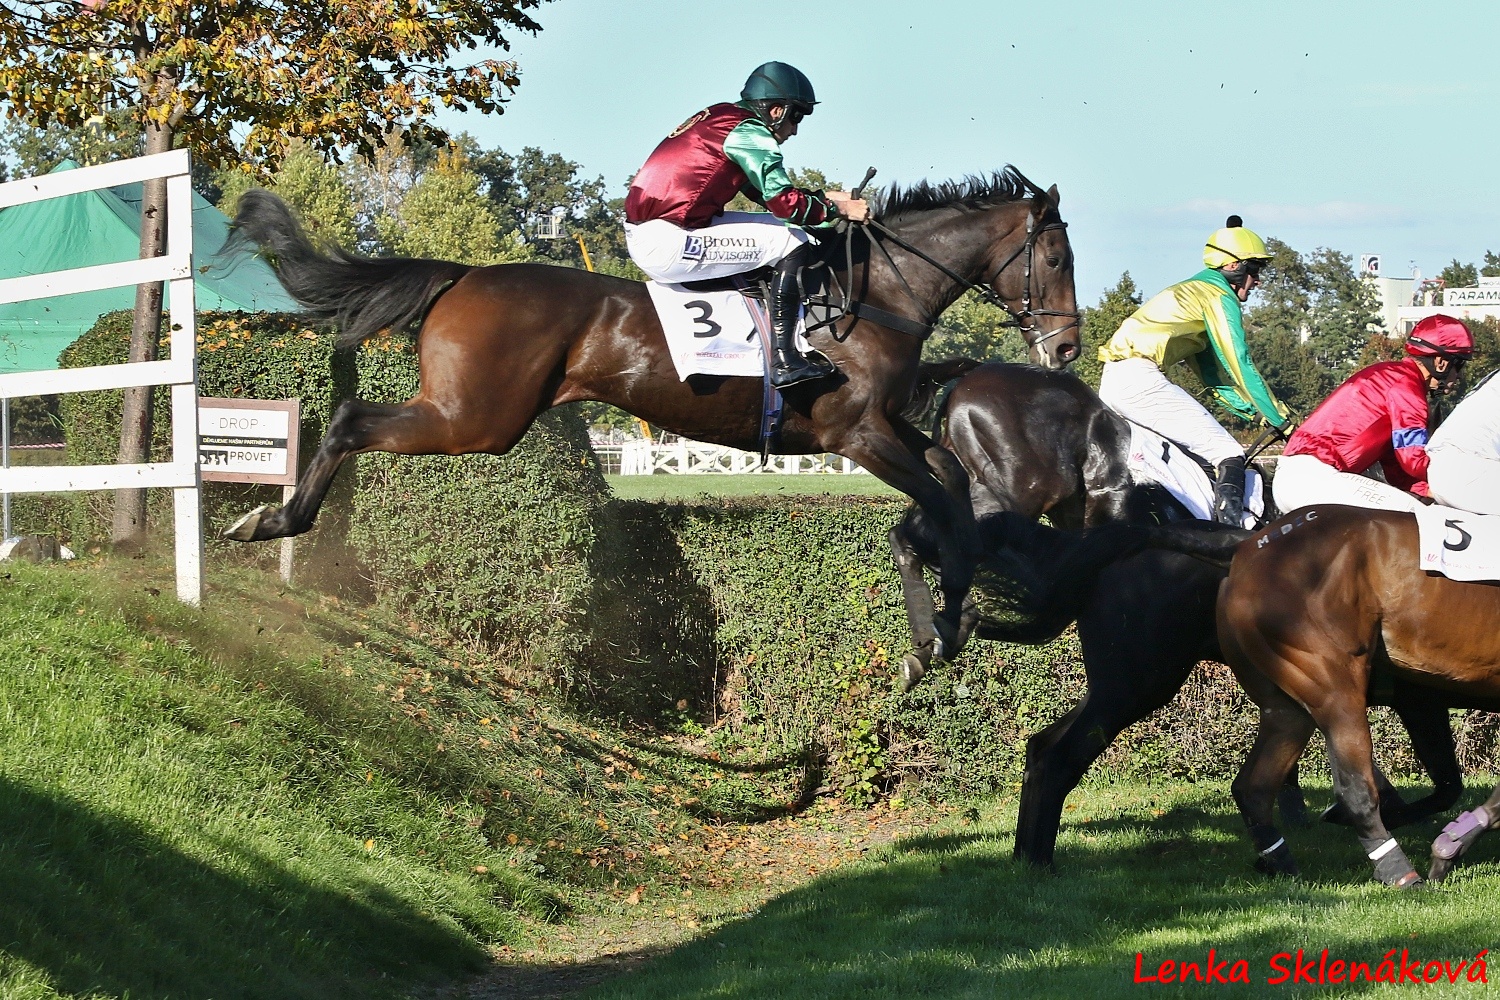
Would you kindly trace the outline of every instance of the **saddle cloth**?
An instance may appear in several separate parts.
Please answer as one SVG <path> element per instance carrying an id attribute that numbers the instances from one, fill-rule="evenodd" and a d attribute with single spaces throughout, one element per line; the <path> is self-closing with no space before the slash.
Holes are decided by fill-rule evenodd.
<path id="1" fill-rule="evenodd" d="M 676 284 L 648 281 L 647 286 L 664 332 L 668 349 L 681 382 L 693 375 L 764 377 L 766 370 L 764 353 L 752 309 L 758 310 L 762 323 L 766 321 L 763 307 L 736 290 L 695 291 Z M 809 349 L 803 332 L 803 320 L 799 319 L 796 345 L 803 353 Z"/>
<path id="2" fill-rule="evenodd" d="M 1132 479 L 1135 483 L 1155 483 L 1166 489 L 1197 519 L 1213 520 L 1214 483 L 1197 460 L 1176 443 L 1134 422 L 1130 422 L 1131 436 L 1128 464 Z M 1264 482 L 1256 469 L 1246 468 L 1244 528 L 1254 529 L 1265 511 Z"/>
<path id="3" fill-rule="evenodd" d="M 1424 571 L 1436 572 L 1456 581 L 1500 581 L 1500 515 L 1483 515 L 1435 504 L 1418 506 L 1416 513 L 1419 529 L 1420 569 Z"/>

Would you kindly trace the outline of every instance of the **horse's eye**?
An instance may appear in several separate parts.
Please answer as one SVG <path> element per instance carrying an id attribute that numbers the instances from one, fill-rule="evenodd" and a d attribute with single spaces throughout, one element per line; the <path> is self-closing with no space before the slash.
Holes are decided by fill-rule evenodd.
<path id="1" fill-rule="evenodd" d="M 1046 261 L 1048 266 L 1055 269 L 1060 265 L 1060 258 L 1055 256 L 1047 256 Z"/>

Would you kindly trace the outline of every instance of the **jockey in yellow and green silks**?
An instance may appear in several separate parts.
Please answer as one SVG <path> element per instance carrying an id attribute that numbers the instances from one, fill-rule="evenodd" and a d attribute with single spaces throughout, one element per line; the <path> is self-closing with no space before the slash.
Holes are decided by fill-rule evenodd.
<path id="1" fill-rule="evenodd" d="M 1178 443 L 1217 468 L 1215 519 L 1238 527 L 1242 521 L 1245 459 L 1243 448 L 1193 396 L 1167 379 L 1162 368 L 1179 361 L 1187 362 L 1226 407 L 1246 418 L 1262 417 L 1277 428 L 1287 426 L 1289 410 L 1277 399 L 1251 361 L 1244 332 L 1241 305 L 1258 284 L 1260 271 L 1271 256 L 1263 240 L 1232 215 L 1225 226 L 1211 235 L 1204 248 L 1205 270 L 1149 299 L 1124 321 L 1098 354 L 1104 363 L 1099 393 L 1104 402 L 1123 416 Z"/>

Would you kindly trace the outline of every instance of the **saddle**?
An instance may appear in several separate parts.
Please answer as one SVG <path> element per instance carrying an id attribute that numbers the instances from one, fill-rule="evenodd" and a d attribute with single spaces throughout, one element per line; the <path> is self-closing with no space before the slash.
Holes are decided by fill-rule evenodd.
<path id="1" fill-rule="evenodd" d="M 802 305 L 805 311 L 807 333 L 831 327 L 848 315 L 924 340 L 931 333 L 932 327 L 875 307 L 854 298 L 849 290 L 834 287 L 834 264 L 842 264 L 850 274 L 870 257 L 870 242 L 850 240 L 846 231 L 844 240 L 832 239 L 811 244 L 804 265 L 798 270 L 797 280 Z M 764 302 L 768 297 L 768 286 L 775 266 L 765 266 L 730 276 L 681 283 L 683 287 L 696 292 L 738 291 L 748 299 Z"/>

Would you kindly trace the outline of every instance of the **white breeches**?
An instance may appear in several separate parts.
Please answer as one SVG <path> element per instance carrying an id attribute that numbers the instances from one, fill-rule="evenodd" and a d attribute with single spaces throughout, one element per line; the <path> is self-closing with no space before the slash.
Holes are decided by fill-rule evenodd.
<path id="1" fill-rule="evenodd" d="M 689 230 L 664 220 L 651 220 L 637 225 L 625 224 L 627 249 L 634 262 L 653 279 L 667 284 L 720 278 L 777 263 L 812 238 L 804 231 L 792 228 L 768 213 L 724 213 L 707 227 Z"/>
<path id="2" fill-rule="evenodd" d="M 1500 514 L 1500 461 L 1448 447 L 1444 447 L 1429 451 L 1428 483 L 1432 494 L 1440 503 L 1463 510 L 1485 514 Z"/>
<path id="3" fill-rule="evenodd" d="M 1121 415 L 1182 445 L 1216 467 L 1226 459 L 1244 456 L 1244 449 L 1191 394 L 1170 381 L 1154 362 L 1144 357 L 1104 363 L 1099 392 L 1100 400 Z"/>
<path id="4" fill-rule="evenodd" d="M 1273 485 L 1273 495 L 1278 508 L 1284 513 L 1313 504 L 1340 504 L 1374 509 L 1413 512 L 1423 503 L 1412 494 L 1391 485 L 1360 475 L 1341 472 L 1311 455 L 1283 456 L 1278 460 Z"/>

